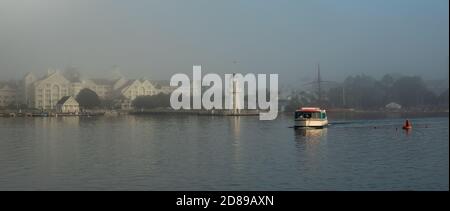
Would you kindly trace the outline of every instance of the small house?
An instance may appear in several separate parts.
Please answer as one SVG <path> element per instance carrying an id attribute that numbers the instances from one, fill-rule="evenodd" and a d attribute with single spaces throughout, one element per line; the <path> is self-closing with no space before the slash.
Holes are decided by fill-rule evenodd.
<path id="1" fill-rule="evenodd" d="M 66 96 L 64 97 L 58 101 L 56 106 L 59 113 L 79 113 L 80 111 L 79 103 L 76 100 L 76 99 L 70 96 Z"/>
<path id="2" fill-rule="evenodd" d="M 402 107 L 400 104 L 393 102 L 390 103 L 385 106 L 386 109 L 391 110 L 400 110 Z"/>

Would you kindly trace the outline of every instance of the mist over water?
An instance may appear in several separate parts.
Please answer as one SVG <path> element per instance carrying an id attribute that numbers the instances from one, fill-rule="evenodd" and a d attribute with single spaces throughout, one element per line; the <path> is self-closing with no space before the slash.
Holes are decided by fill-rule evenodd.
<path id="1" fill-rule="evenodd" d="M 202 65 L 205 71 L 220 74 L 236 72 L 249 73 L 278 73 L 282 83 L 292 85 L 309 82 L 315 78 L 316 64 L 321 63 L 324 80 L 342 81 L 348 76 L 362 73 L 378 78 L 387 73 L 399 73 L 407 75 L 418 75 L 428 79 L 448 78 L 449 38 L 448 0 L 433 0 L 355 1 L 351 0 L 337 1 L 241 1 L 236 0 L 216 2 L 200 0 L 188 1 L 137 1 L 133 2 L 111 1 L 80 1 L 58 0 L 28 1 L 0 0 L 0 27 L 2 31 L 0 38 L 0 80 L 18 79 L 28 72 L 45 73 L 48 68 L 62 69 L 72 66 L 76 67 L 88 77 L 98 77 L 109 76 L 114 65 L 119 66 L 124 75 L 130 78 L 144 77 L 155 80 L 167 80 L 175 73 L 190 73 L 192 65 Z"/>

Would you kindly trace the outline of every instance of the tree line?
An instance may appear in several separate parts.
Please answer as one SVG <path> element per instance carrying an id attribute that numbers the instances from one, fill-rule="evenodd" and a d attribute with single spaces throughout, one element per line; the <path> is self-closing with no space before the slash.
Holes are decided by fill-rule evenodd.
<path id="1" fill-rule="evenodd" d="M 329 108 L 350 108 L 366 110 L 377 110 L 385 108 L 386 105 L 392 102 L 399 104 L 405 109 L 444 109 L 448 110 L 449 106 L 449 89 L 439 94 L 437 94 L 429 90 L 421 77 L 415 76 L 410 76 L 394 77 L 388 74 L 378 80 L 370 76 L 364 75 L 349 76 L 343 82 L 323 91 L 320 95 L 316 92 L 299 91 L 291 94 L 291 98 L 288 101 L 285 110 L 290 111 L 294 110 L 301 106 L 319 106 Z M 98 108 L 111 109 L 119 109 L 117 100 L 109 99 L 100 99 L 96 93 L 89 89 L 84 89 L 75 97 L 83 109 L 94 109 Z M 132 106 L 136 109 L 142 109 L 165 108 L 170 107 L 170 95 L 161 93 L 160 94 L 151 96 L 140 96 L 132 101 Z M 11 104 L 5 108 L 16 109 L 26 109 L 26 105 Z M 246 101 L 249 96 L 245 96 Z M 321 96 L 320 100 L 318 96 Z"/>
<path id="2" fill-rule="evenodd" d="M 285 110 L 289 111 L 294 110 L 300 106 L 320 106 L 328 108 L 350 108 L 366 110 L 375 110 L 384 109 L 386 105 L 393 102 L 399 104 L 405 109 L 448 109 L 449 105 L 449 89 L 439 94 L 436 94 L 428 89 L 422 78 L 418 76 L 409 76 L 395 77 L 388 74 L 378 80 L 370 76 L 364 75 L 349 76 L 343 82 L 323 91 L 320 95 L 316 92 L 310 92 L 302 91 L 292 94 L 291 99 L 289 100 Z M 161 93 L 153 96 L 140 96 L 133 100 L 131 105 L 136 109 L 142 109 L 165 108 L 170 107 L 170 94 L 165 94 Z M 111 108 L 115 106 L 112 100 L 100 100 L 93 90 L 86 89 L 81 91 L 77 98 L 77 100 L 83 108 L 98 108 L 96 107 Z M 244 96 L 246 101 L 249 96 Z M 318 96 L 322 96 L 320 100 Z M 224 95 L 222 101 L 224 102 Z"/>
<path id="3" fill-rule="evenodd" d="M 436 94 L 428 89 L 421 77 L 415 76 L 410 76 L 394 77 L 388 74 L 378 80 L 372 77 L 365 75 L 348 76 L 344 82 L 337 85 L 323 92 L 319 95 L 318 92 L 307 92 L 303 91 L 293 94 L 287 106 L 286 110 L 294 110 L 302 105 L 314 105 L 323 106 L 329 108 L 350 108 L 372 110 L 384 109 L 387 104 L 393 102 L 400 105 L 405 109 L 448 109 L 449 105 L 449 89 L 439 94 Z M 318 96 L 323 96 L 319 100 Z"/>

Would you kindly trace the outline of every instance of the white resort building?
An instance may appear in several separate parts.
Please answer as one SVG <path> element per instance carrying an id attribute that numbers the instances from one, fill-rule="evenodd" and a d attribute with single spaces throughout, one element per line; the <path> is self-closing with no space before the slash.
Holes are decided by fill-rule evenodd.
<path id="1" fill-rule="evenodd" d="M 141 96 L 155 95 L 162 92 L 162 89 L 156 89 L 154 85 L 148 80 L 143 79 L 137 80 L 129 80 L 121 77 L 114 80 L 102 79 L 76 79 L 68 80 L 63 74 L 58 71 L 49 70 L 45 76 L 38 79 L 31 73 L 29 73 L 21 80 L 18 88 L 11 90 L 7 87 L 0 87 L 4 91 L 0 91 L 0 100 L 3 95 L 6 100 L 2 99 L 7 103 L 11 102 L 12 97 L 5 93 L 14 91 L 14 97 L 18 96 L 19 99 L 12 100 L 28 105 L 27 107 L 45 110 L 56 110 L 59 101 L 68 96 L 75 98 L 81 90 L 87 88 L 97 93 L 100 99 L 106 99 L 117 100 L 117 104 L 122 107 L 131 108 L 131 103 L 136 97 Z M 19 92 L 16 96 L 16 91 Z M 0 101 L 0 106 L 2 105 Z"/>
<path id="2" fill-rule="evenodd" d="M 39 80 L 35 81 L 29 85 L 32 87 L 25 87 L 25 90 L 31 90 L 31 102 L 29 105 L 29 107 L 37 108 L 47 110 L 55 109 L 55 107 L 58 101 L 65 96 L 73 95 L 72 85 L 70 81 L 69 81 L 58 72 L 49 73 L 47 75 Z"/>
<path id="3" fill-rule="evenodd" d="M 8 83 L 1 83 L 0 81 L 0 107 L 6 107 L 16 103 L 17 89 L 16 89 L 14 84 Z"/>

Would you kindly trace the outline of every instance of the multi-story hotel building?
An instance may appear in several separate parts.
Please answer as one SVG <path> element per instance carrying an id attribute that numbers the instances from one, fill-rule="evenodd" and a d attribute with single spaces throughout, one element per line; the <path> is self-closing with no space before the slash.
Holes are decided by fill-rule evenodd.
<path id="1" fill-rule="evenodd" d="M 58 71 L 48 71 L 48 74 L 38 80 L 32 73 L 26 75 L 21 82 L 21 88 L 19 89 L 21 93 L 20 101 L 26 104 L 30 107 L 39 109 L 48 110 L 56 109 L 57 102 L 64 97 L 69 96 L 76 97 L 81 90 L 87 88 L 97 93 L 100 99 L 121 99 L 130 102 L 139 96 L 159 94 L 162 91 L 156 88 L 149 80 L 128 80 L 122 77 L 115 80 L 97 79 L 91 79 L 83 80 L 79 79 L 71 81 L 67 79 Z"/>
<path id="2" fill-rule="evenodd" d="M 0 107 L 6 107 L 16 103 L 17 91 L 14 84 L 0 82 Z"/>

